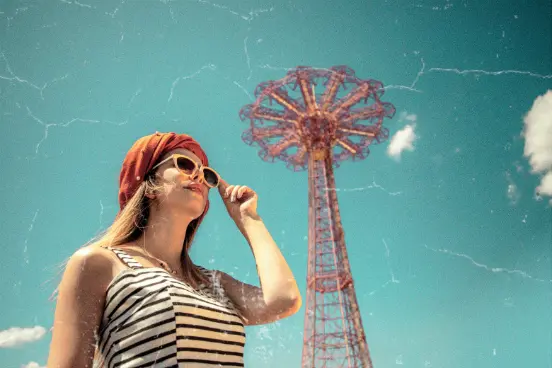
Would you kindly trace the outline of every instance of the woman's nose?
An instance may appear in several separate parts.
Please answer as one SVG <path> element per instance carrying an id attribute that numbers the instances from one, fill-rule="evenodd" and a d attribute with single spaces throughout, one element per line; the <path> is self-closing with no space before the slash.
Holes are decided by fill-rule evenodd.
<path id="1" fill-rule="evenodd" d="M 191 179 L 194 180 L 198 181 L 198 182 L 202 183 L 204 182 L 204 178 L 203 171 L 199 169 L 198 170 L 194 170 L 196 171 L 192 174 Z"/>

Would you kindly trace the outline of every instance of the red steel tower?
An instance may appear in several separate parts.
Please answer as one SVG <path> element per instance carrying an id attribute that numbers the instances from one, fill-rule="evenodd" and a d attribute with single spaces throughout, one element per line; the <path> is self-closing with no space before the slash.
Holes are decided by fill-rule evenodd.
<path id="1" fill-rule="evenodd" d="M 360 160 L 368 157 L 370 144 L 382 142 L 388 138 L 388 130 L 381 126 L 385 117 L 391 118 L 395 112 L 393 105 L 380 100 L 384 90 L 380 82 L 373 80 L 361 80 L 356 77 L 353 70 L 345 66 L 336 66 L 329 69 L 317 69 L 309 67 L 299 67 L 289 71 L 283 79 L 260 83 L 255 91 L 256 101 L 240 110 L 240 119 L 250 121 L 250 126 L 241 136 L 248 145 L 257 144 L 260 148 L 259 155 L 263 160 L 273 162 L 277 159 L 286 162 L 287 167 L 295 171 L 308 169 L 309 185 L 309 221 L 308 244 L 307 285 L 302 362 L 302 368 L 327 367 L 373 367 L 362 323 L 349 263 L 335 189 L 334 170 L 340 162 L 349 158 Z"/>

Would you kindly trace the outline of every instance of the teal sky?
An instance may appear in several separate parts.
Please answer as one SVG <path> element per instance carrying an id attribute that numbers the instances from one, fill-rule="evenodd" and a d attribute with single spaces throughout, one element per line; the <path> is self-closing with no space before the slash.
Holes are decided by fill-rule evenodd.
<path id="1" fill-rule="evenodd" d="M 522 2 L 509 0 L 313 1 L 228 0 L 0 1 L 0 144 L 1 200 L 0 367 L 45 367 L 55 304 L 48 299 L 60 279 L 60 264 L 112 221 L 117 210 L 117 181 L 122 159 L 136 138 L 159 130 L 192 134 L 205 148 L 213 165 L 229 183 L 248 185 L 259 193 L 259 212 L 286 257 L 305 297 L 307 246 L 307 174 L 290 172 L 282 162 L 266 163 L 240 137 L 248 125 L 239 119 L 238 110 L 248 103 L 258 82 L 283 78 L 287 68 L 303 65 L 323 68 L 348 64 L 361 79 L 377 79 L 387 87 L 383 100 L 393 103 L 398 113 L 385 123 L 392 136 L 410 126 L 414 132 L 413 150 L 404 150 L 398 159 L 388 155 L 389 141 L 373 147 L 367 161 L 344 163 L 335 173 L 343 225 L 365 331 L 375 368 L 552 367 L 552 211 L 547 198 L 534 195 L 540 179 L 524 156 L 523 119 L 537 98 L 552 88 L 552 9 L 549 1 Z M 193 246 L 192 256 L 197 263 L 231 273 L 240 280 L 257 284 L 255 264 L 248 246 L 213 191 L 211 209 Z M 304 307 L 296 315 L 278 323 L 247 329 L 246 367 L 300 367 Z"/>

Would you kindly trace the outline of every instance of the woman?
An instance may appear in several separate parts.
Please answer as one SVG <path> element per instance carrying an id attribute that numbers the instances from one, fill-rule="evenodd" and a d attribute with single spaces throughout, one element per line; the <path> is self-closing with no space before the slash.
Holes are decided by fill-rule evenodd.
<path id="1" fill-rule="evenodd" d="M 198 143 L 188 135 L 171 133 L 158 133 L 138 139 L 125 157 L 120 175 L 119 198 L 120 210 L 113 224 L 99 240 L 77 251 L 70 257 L 60 284 L 48 364 L 48 368 L 121 367 L 243 367 L 244 326 L 269 323 L 296 313 L 301 306 L 301 297 L 292 273 L 257 212 L 257 194 L 247 186 L 228 185 L 208 164 L 207 157 Z M 208 194 L 214 187 L 218 189 L 229 214 L 248 242 L 255 257 L 261 288 L 243 283 L 223 272 L 207 270 L 192 263 L 188 253 L 194 236 L 209 207 Z"/>

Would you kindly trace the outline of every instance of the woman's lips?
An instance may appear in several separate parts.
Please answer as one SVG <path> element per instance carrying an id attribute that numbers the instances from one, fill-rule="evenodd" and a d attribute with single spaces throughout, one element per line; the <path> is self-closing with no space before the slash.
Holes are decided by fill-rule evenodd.
<path id="1" fill-rule="evenodd" d="M 191 191 L 196 192 L 203 196 L 204 195 L 202 189 L 197 186 L 191 185 L 193 186 L 188 186 L 183 188 Z"/>

